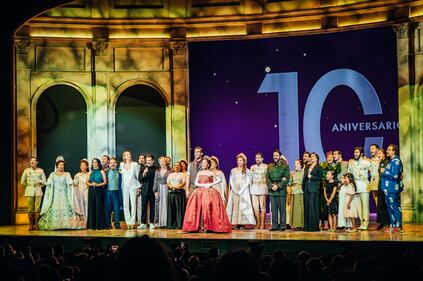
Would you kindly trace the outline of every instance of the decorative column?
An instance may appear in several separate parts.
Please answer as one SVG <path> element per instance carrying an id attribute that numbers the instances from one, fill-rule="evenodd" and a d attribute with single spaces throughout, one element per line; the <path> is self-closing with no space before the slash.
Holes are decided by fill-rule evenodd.
<path id="1" fill-rule="evenodd" d="M 93 105 L 87 117 L 87 142 L 88 158 L 91 159 L 94 157 L 100 157 L 105 154 L 110 155 L 114 152 L 110 144 L 110 136 L 115 132 L 109 132 L 111 128 L 114 129 L 114 118 L 110 117 L 109 110 L 108 76 L 107 71 L 98 71 L 97 68 L 98 64 L 104 65 L 104 61 L 108 61 L 109 42 L 102 40 L 100 41 L 94 41 L 88 44 L 88 46 L 91 50 L 91 89 Z M 111 118 L 113 126 L 110 125 Z"/>
<path id="2" fill-rule="evenodd" d="M 397 57 L 398 79 L 398 94 L 399 116 L 399 138 L 400 156 L 403 162 L 403 180 L 405 188 L 401 195 L 401 201 L 403 213 L 403 220 L 406 222 L 417 221 L 418 216 L 417 203 L 419 193 L 421 192 L 422 186 L 417 184 L 419 174 L 418 165 L 416 157 L 418 153 L 422 148 L 422 144 L 419 131 L 418 123 L 416 123 L 416 108 L 414 102 L 415 70 L 414 41 L 414 27 L 413 23 L 404 23 L 393 26 L 397 36 Z"/>
<path id="3" fill-rule="evenodd" d="M 171 60 L 170 58 L 171 84 L 171 134 L 171 151 L 172 159 L 178 160 L 183 159 L 188 159 L 188 148 L 189 140 L 188 125 L 189 127 L 188 118 L 188 93 L 189 89 L 188 78 L 188 57 L 187 42 L 184 40 L 170 41 L 170 51 Z"/>
<path id="4" fill-rule="evenodd" d="M 30 78 L 31 66 L 28 58 L 31 45 L 31 41 L 25 37 L 21 39 L 15 39 L 14 43 L 15 51 L 16 75 L 15 93 L 16 99 L 16 139 L 17 143 L 16 156 L 16 168 L 15 179 L 16 185 L 13 198 L 17 198 L 14 203 L 15 219 L 15 224 L 20 224 L 27 223 L 26 208 L 26 202 L 24 194 L 24 187 L 20 185 L 20 178 L 25 168 L 29 166 L 29 160 L 32 155 L 37 155 L 33 145 L 36 141 L 31 134 L 31 122 L 30 118 L 31 114 L 31 107 Z"/>
<path id="5" fill-rule="evenodd" d="M 423 21 L 421 21 L 414 32 L 416 38 L 414 48 L 415 70 L 416 84 L 413 95 L 412 104 L 413 113 L 411 117 L 413 129 L 412 139 L 415 146 L 413 155 L 414 159 L 412 168 L 414 172 L 412 184 L 414 188 L 413 199 L 415 211 L 414 214 L 414 222 L 423 223 L 423 197 L 421 196 L 423 192 L 423 117 L 422 110 L 423 112 L 423 38 Z"/>

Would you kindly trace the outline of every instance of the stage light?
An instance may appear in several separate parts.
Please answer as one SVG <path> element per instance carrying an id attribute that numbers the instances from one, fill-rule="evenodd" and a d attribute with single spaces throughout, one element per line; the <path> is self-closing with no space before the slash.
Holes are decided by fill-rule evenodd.
<path id="1" fill-rule="evenodd" d="M 271 71 L 271 67 L 270 66 L 266 66 L 265 68 L 265 72 L 268 73 Z"/>

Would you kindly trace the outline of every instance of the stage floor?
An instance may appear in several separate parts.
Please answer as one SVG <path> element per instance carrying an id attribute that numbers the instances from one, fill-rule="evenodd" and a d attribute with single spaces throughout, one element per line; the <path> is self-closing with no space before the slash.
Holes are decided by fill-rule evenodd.
<path id="1" fill-rule="evenodd" d="M 134 230 L 121 229 L 99 230 L 70 230 L 48 231 L 34 231 L 28 232 L 28 225 L 0 226 L 0 240 L 2 236 L 17 237 L 17 236 L 46 237 L 66 237 L 93 238 L 97 237 L 110 238 L 121 238 L 125 239 L 140 236 L 147 234 L 151 237 L 156 239 L 199 240 L 211 239 L 212 240 L 247 240 L 251 241 L 255 240 L 262 241 L 283 240 L 300 241 L 374 241 L 423 242 L 423 224 L 406 224 L 404 227 L 404 233 L 390 232 L 385 232 L 376 230 L 373 224 L 368 231 L 360 231 L 355 233 L 341 232 L 325 232 L 327 231 L 313 232 L 293 231 L 289 230 L 282 232 L 272 232 L 267 229 L 263 230 L 248 229 L 244 230 L 235 230 L 230 233 L 185 233 L 180 230 L 168 230 L 164 229 L 144 230 L 132 229 Z"/>
<path id="2" fill-rule="evenodd" d="M 372 223 L 370 230 L 353 233 L 343 232 L 308 232 L 298 231 L 272 232 L 268 230 L 256 230 L 252 229 L 242 230 L 235 230 L 231 233 L 222 234 L 214 233 L 185 233 L 180 230 L 168 230 L 164 229 L 144 230 L 111 229 L 107 230 L 74 230 L 52 231 L 36 231 L 28 232 L 28 225 L 0 226 L 0 242 L 8 242 L 20 249 L 30 246 L 35 249 L 41 248 L 47 244 L 52 245 L 61 245 L 68 250 L 77 250 L 89 246 L 96 245 L 104 249 L 114 245 L 122 245 L 127 239 L 148 234 L 151 238 L 159 240 L 167 247 L 174 248 L 184 242 L 191 252 L 206 256 L 211 247 L 218 248 L 222 253 L 236 249 L 245 249 L 253 247 L 261 247 L 264 254 L 271 254 L 276 250 L 280 250 L 289 256 L 294 256 L 304 249 L 315 255 L 332 255 L 352 250 L 369 255 L 376 255 L 385 256 L 388 249 L 390 253 L 396 252 L 401 253 L 405 251 L 414 251 L 423 252 L 423 224 L 406 224 L 404 227 L 405 233 L 388 233 L 376 230 L 376 225 Z"/>

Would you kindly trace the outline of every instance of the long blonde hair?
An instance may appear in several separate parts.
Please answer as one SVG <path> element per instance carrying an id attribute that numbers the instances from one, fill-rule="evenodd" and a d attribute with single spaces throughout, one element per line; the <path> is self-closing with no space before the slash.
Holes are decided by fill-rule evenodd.
<path id="1" fill-rule="evenodd" d="M 123 163 L 126 163 L 126 159 L 124 157 L 125 154 L 127 153 L 131 154 L 131 162 L 132 160 L 132 155 L 130 151 L 129 150 L 125 150 L 122 154 L 122 159 Z"/>
<path id="2" fill-rule="evenodd" d="M 242 158 L 244 162 L 243 166 L 242 167 L 242 174 L 246 174 L 247 164 L 247 158 L 245 154 L 244 153 L 240 153 L 236 156 L 236 160 L 238 160 L 238 158 Z"/>

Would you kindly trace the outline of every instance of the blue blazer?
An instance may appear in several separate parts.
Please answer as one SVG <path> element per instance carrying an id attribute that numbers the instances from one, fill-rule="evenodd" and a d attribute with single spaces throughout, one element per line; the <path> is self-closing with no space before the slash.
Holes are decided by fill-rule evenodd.
<path id="1" fill-rule="evenodd" d="M 385 193 L 399 193 L 403 191 L 402 175 L 403 167 L 402 162 L 398 156 L 396 156 L 393 158 L 388 162 L 384 171 L 382 174 L 381 184 L 381 188 L 384 192 Z"/>

